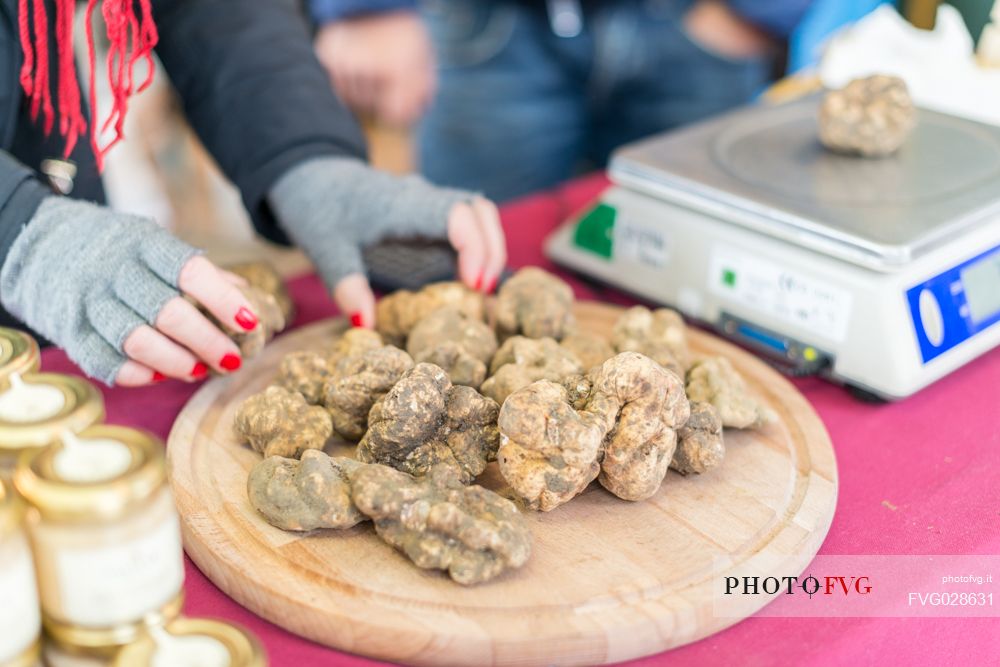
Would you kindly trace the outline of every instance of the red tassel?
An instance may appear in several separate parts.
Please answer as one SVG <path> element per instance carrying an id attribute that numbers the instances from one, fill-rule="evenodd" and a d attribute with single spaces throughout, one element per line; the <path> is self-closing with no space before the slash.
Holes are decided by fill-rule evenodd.
<path id="1" fill-rule="evenodd" d="M 90 124 L 91 123 L 90 141 L 98 171 L 103 171 L 103 157 L 99 149 L 97 141 L 97 133 L 94 129 L 97 123 L 96 68 L 96 58 L 95 43 L 93 33 L 93 12 L 98 0 L 88 0 L 85 12 L 85 23 L 88 57 L 89 82 L 88 86 L 89 92 Z"/>
<path id="2" fill-rule="evenodd" d="M 88 0 L 85 12 L 89 72 L 90 140 L 99 170 L 103 170 L 104 159 L 108 151 L 122 139 L 129 98 L 134 93 L 134 66 L 140 60 L 145 60 L 148 67 L 146 78 L 138 89 L 139 93 L 153 82 L 154 70 L 152 51 L 159 39 L 149 0 L 101 0 L 101 12 L 106 25 L 109 43 L 107 61 L 112 107 L 104 123 L 99 123 L 96 90 L 96 56 L 92 24 L 94 11 L 99 0 Z M 39 112 L 43 113 L 46 136 L 51 132 L 54 119 L 49 81 L 48 26 L 44 0 L 19 0 L 18 29 L 24 60 L 19 76 L 20 83 L 30 104 L 32 118 L 37 120 Z M 60 135 L 65 139 L 64 156 L 68 157 L 88 126 L 81 109 L 80 91 L 74 59 L 73 34 L 74 0 L 56 0 L 57 83 L 56 88 Z M 98 134 L 114 127 L 114 137 L 104 148 L 99 145 Z M 34 29 L 34 43 L 31 38 L 31 23 Z M 137 1 L 141 12 L 137 15 L 135 5 Z"/>
<path id="3" fill-rule="evenodd" d="M 27 96 L 31 97 L 33 88 L 33 82 L 32 75 L 34 67 L 34 51 L 31 43 L 29 19 L 28 0 L 19 0 L 18 7 L 18 19 L 19 37 L 24 57 L 24 61 L 19 75 L 20 83 Z"/>
<path id="4" fill-rule="evenodd" d="M 152 15 L 151 0 L 140 0 L 141 17 L 139 27 L 139 46 L 134 55 L 135 59 L 142 57 L 147 63 L 147 75 L 145 79 L 136 92 L 141 93 L 151 85 L 153 81 L 155 66 L 153 58 L 153 50 L 158 41 L 158 31 Z"/>
<path id="5" fill-rule="evenodd" d="M 59 66 L 59 76 L 57 92 L 60 123 L 60 134 L 66 139 L 63 154 L 64 158 L 71 154 L 81 133 L 85 132 L 87 125 L 82 113 L 80 103 L 80 91 L 77 79 L 72 41 L 73 23 L 75 8 L 75 0 L 57 0 L 57 43 Z"/>
<path id="6" fill-rule="evenodd" d="M 53 120 L 53 113 L 49 83 L 48 22 L 45 6 L 43 0 L 34 0 L 34 23 L 36 68 L 35 68 L 31 109 L 31 118 L 37 121 L 39 110 L 43 112 L 44 120 L 43 126 L 46 137 L 51 131 Z"/>

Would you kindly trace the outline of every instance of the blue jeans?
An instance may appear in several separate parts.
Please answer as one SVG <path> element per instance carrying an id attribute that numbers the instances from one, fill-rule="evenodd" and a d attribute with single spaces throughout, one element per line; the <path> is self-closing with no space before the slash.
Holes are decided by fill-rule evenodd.
<path id="1" fill-rule="evenodd" d="M 552 34 L 544 3 L 491 0 L 428 0 L 423 8 L 438 55 L 439 92 L 419 131 L 419 159 L 424 175 L 442 185 L 478 190 L 499 201 L 549 187 L 572 177 L 583 165 L 604 166 L 612 150 L 630 141 L 720 112 L 749 100 L 767 83 L 773 64 L 770 58 L 733 59 L 705 49 L 686 35 L 681 20 L 693 0 L 636 0 L 585 2 L 584 30 L 577 37 L 563 38 Z"/>

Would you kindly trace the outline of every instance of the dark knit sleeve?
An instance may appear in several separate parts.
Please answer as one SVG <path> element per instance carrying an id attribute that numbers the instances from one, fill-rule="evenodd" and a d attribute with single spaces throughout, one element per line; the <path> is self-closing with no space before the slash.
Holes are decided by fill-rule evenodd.
<path id="1" fill-rule="evenodd" d="M 154 0 L 154 14 L 161 37 L 157 52 L 179 92 L 188 120 L 227 176 L 235 183 L 258 231 L 271 240 L 288 243 L 265 199 L 274 182 L 293 167 L 312 158 L 324 156 L 365 157 L 364 141 L 356 121 L 334 95 L 329 78 L 313 54 L 311 41 L 300 3 L 292 0 Z"/>

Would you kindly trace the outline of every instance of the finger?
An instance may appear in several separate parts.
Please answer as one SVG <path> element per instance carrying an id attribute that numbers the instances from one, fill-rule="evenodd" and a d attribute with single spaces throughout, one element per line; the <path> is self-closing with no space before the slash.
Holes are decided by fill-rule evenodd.
<path id="1" fill-rule="evenodd" d="M 464 203 L 458 203 L 453 207 L 449 216 L 448 233 L 448 239 L 452 246 L 458 253 L 458 266 L 460 279 L 468 286 L 477 290 L 481 289 L 486 260 L 486 241 L 481 230 L 472 207 Z"/>
<path id="2" fill-rule="evenodd" d="M 160 376 L 152 369 L 135 361 L 127 360 L 122 365 L 118 371 L 115 380 L 115 385 L 129 387 L 134 387 L 148 385 L 161 380 Z"/>
<path id="3" fill-rule="evenodd" d="M 375 87 L 371 73 L 364 70 L 356 70 L 350 78 L 349 84 L 351 92 L 351 96 L 357 105 L 358 109 L 365 112 L 373 112 L 375 109 Z"/>
<path id="4" fill-rule="evenodd" d="M 179 295 L 178 291 L 164 282 L 151 270 L 143 264 L 127 262 L 117 268 L 113 283 L 113 290 L 121 302 L 142 318 L 145 323 L 151 324 L 165 303 Z M 114 341 L 120 344 L 122 340 Z"/>
<path id="5" fill-rule="evenodd" d="M 89 365 L 84 369 L 90 374 L 95 375 L 107 383 L 117 383 L 119 364 L 123 363 L 128 355 L 124 348 L 125 343 L 134 332 L 140 329 L 149 329 L 137 313 L 120 301 L 106 297 L 87 299 L 85 306 L 87 317 L 93 331 L 93 335 L 84 335 L 78 347 L 81 351 L 82 357 L 91 360 L 101 360 L 95 366 Z M 157 372 L 149 381 L 165 379 L 165 375 Z M 133 376 L 132 381 L 142 384 L 137 377 Z"/>
<path id="6" fill-rule="evenodd" d="M 416 76 L 411 80 L 406 80 L 405 86 L 401 86 L 396 92 L 396 96 L 391 101 L 391 107 L 388 112 L 398 120 L 396 124 L 402 127 L 410 127 L 416 123 L 432 104 L 436 90 L 436 79 L 432 76 L 427 77 L 421 76 Z"/>
<path id="7" fill-rule="evenodd" d="M 188 380 L 197 378 L 204 375 L 207 369 L 189 352 L 149 326 L 144 325 L 135 329 L 124 341 L 123 350 L 128 358 L 161 373 L 165 376 Z"/>
<path id="8" fill-rule="evenodd" d="M 498 208 L 490 201 L 481 197 L 476 197 L 472 203 L 477 219 L 486 242 L 487 258 L 483 282 L 483 290 L 488 293 L 493 291 L 507 261 L 506 242 L 501 223 Z"/>
<path id="9" fill-rule="evenodd" d="M 230 337 L 225 334 L 185 299 L 179 297 L 165 303 L 155 321 L 156 330 L 193 353 L 196 357 L 219 371 L 233 370 L 233 366 L 239 366 L 242 362 L 239 348 Z M 234 360 L 240 360 L 239 364 Z"/>
<path id="10" fill-rule="evenodd" d="M 367 279 L 363 274 L 353 273 L 341 279 L 334 288 L 333 295 L 334 300 L 340 308 L 350 319 L 353 326 L 357 327 L 372 328 L 375 323 L 375 298 Z"/>
<path id="11" fill-rule="evenodd" d="M 133 310 L 116 298 L 101 294 L 97 295 L 91 294 L 85 300 L 85 311 L 89 322 L 93 330 L 114 350 L 115 354 L 120 356 L 125 338 L 138 327 L 146 325 L 143 319 Z M 102 372 L 102 376 L 110 373 Z"/>
<path id="12" fill-rule="evenodd" d="M 97 379 L 109 386 L 113 386 L 116 382 L 118 371 L 126 360 L 124 356 L 114 347 L 107 342 L 104 337 L 95 329 L 84 326 L 77 338 L 71 345 L 67 346 L 67 352 L 72 360 L 79 364 L 82 370 L 89 376 Z"/>
<path id="13" fill-rule="evenodd" d="M 350 78 L 341 68 L 337 68 L 330 71 L 335 93 L 339 100 L 347 107 L 352 109 L 356 107 L 355 102 L 351 97 Z"/>
<path id="14" fill-rule="evenodd" d="M 259 318 L 250 303 L 237 286 L 226 280 L 218 268 L 204 257 L 196 256 L 189 260 L 181 270 L 178 282 L 180 290 L 189 295 L 202 305 L 226 327 L 236 332 L 250 331 L 258 325 Z"/>
<path id="15" fill-rule="evenodd" d="M 390 124 L 395 126 L 404 127 L 411 125 L 422 113 L 428 96 L 426 90 L 427 82 L 402 78 L 397 78 L 385 84 L 379 91 L 378 104 L 378 115 Z"/>
<path id="16" fill-rule="evenodd" d="M 364 91 L 364 85 L 358 73 L 353 73 L 346 78 L 345 84 L 345 88 L 351 109 L 358 113 L 367 113 L 369 110 L 369 106 L 365 98 Z"/>
<path id="17" fill-rule="evenodd" d="M 376 115 L 391 127 L 403 127 L 409 125 L 412 119 L 414 101 L 410 97 L 410 93 L 401 86 L 394 87 L 390 86 L 378 99 L 376 110 Z"/>

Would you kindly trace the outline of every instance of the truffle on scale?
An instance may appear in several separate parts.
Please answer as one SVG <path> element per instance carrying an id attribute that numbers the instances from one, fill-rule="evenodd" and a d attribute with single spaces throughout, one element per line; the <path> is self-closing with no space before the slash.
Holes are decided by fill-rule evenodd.
<path id="1" fill-rule="evenodd" d="M 917 112 L 905 82 L 900 77 L 877 74 L 853 80 L 843 88 L 826 93 L 820 105 L 819 118 L 819 138 L 824 146 L 834 152 L 876 158 L 889 156 L 901 148 L 917 124 Z"/>

